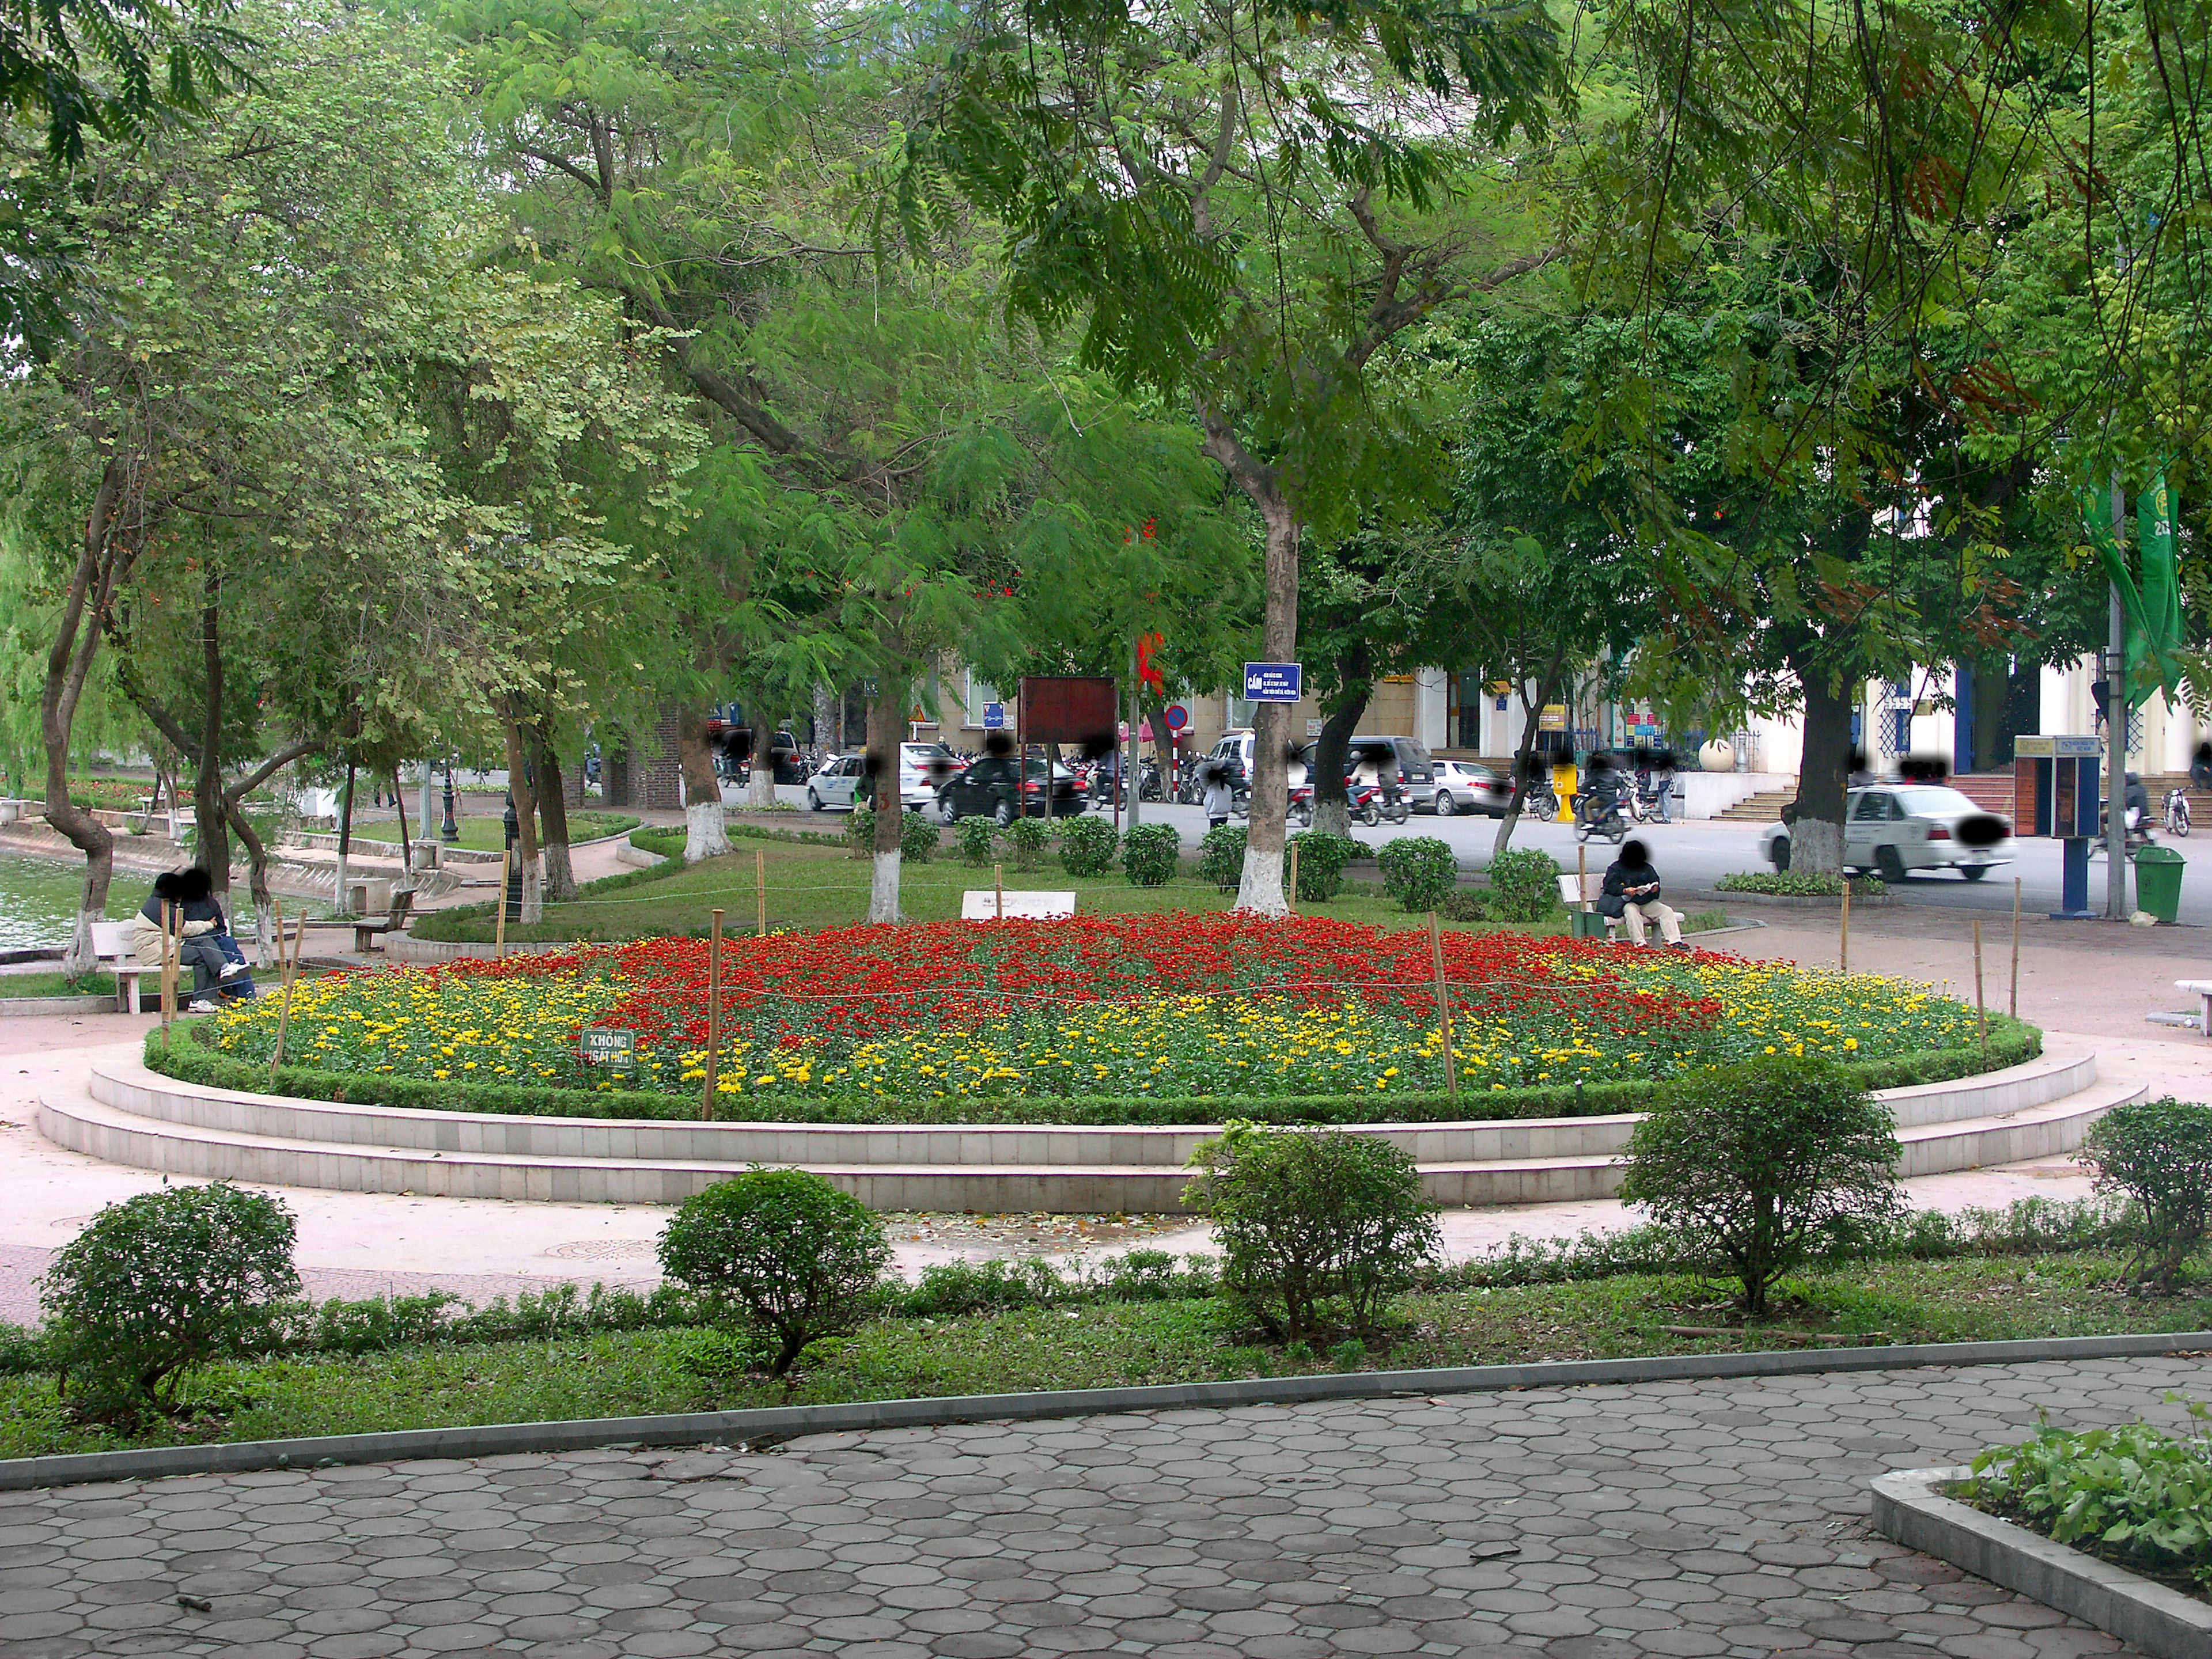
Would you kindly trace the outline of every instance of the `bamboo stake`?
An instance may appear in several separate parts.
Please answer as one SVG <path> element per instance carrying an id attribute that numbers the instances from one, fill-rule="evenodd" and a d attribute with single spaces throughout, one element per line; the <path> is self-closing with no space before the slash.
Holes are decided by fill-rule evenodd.
<path id="1" fill-rule="evenodd" d="M 1437 914 L 1433 910 L 1428 914 L 1436 989 L 1440 1020 L 1448 1096 L 1456 1102 L 1458 1096 L 1455 1066 L 1453 1050 L 1448 986 L 1445 977 L 1439 925 Z"/>
<path id="2" fill-rule="evenodd" d="M 1297 912 L 1298 887 L 1299 845 L 1296 838 L 1291 838 L 1289 848 L 1289 875 L 1287 901 L 1287 910 L 1294 915 Z"/>
<path id="3" fill-rule="evenodd" d="M 304 936 L 304 914 L 295 925 L 295 939 L 289 957 L 286 951 L 280 900 L 276 908 L 277 939 L 279 963 L 283 974 L 282 986 L 283 996 L 277 1037 L 270 1070 L 272 1082 L 283 1060 L 296 975 L 301 942 Z"/>
<path id="4" fill-rule="evenodd" d="M 765 938 L 767 932 L 767 907 L 765 888 L 764 849 L 756 848 L 757 917 L 757 937 Z"/>
<path id="5" fill-rule="evenodd" d="M 1587 845 L 1578 842 L 1577 847 L 1577 887 L 1578 909 L 1586 914 L 1590 909 L 1587 890 Z"/>
<path id="6" fill-rule="evenodd" d="M 162 1038 L 165 1053 L 169 1048 L 177 980 L 174 929 L 180 926 L 180 906 L 166 901 L 163 905 L 163 930 L 161 976 L 162 1002 Z"/>
<path id="7" fill-rule="evenodd" d="M 1842 876 L 1843 889 L 1839 954 L 1839 972 L 1847 975 L 1849 971 L 1849 945 L 1851 886 L 1850 876 L 1847 871 Z"/>
<path id="8" fill-rule="evenodd" d="M 2014 901 L 2013 915 L 2008 1014 L 2014 1018 L 2018 1018 L 2018 992 L 2021 908 L 2021 878 L 2016 876 L 2014 881 Z"/>
<path id="9" fill-rule="evenodd" d="M 1980 1043 L 1984 1058 L 1986 1062 L 1988 1048 L 1986 1012 L 1984 999 L 1983 957 L 1983 936 L 1980 919 L 1977 916 L 1972 921 L 1977 1014 Z"/>
<path id="10" fill-rule="evenodd" d="M 994 863 L 994 867 L 996 920 L 1004 921 L 1003 864 Z"/>
<path id="11" fill-rule="evenodd" d="M 701 1121 L 711 1121 L 717 1089 L 720 1031 L 720 962 L 722 938 L 724 911 L 718 908 L 712 911 L 709 975 L 708 1035 Z"/>
<path id="12" fill-rule="evenodd" d="M 514 860 L 515 848 L 508 848 L 502 850 L 502 865 L 495 922 L 495 961 L 502 958 L 511 866 Z"/>

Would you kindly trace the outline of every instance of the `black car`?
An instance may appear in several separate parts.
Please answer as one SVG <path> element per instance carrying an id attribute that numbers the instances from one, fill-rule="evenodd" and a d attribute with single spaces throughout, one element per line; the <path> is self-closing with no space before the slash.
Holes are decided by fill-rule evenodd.
<path id="1" fill-rule="evenodd" d="M 1016 763 L 1012 757 L 987 756 L 946 781 L 938 791 L 940 814 L 947 823 L 971 816 L 991 816 L 1002 824 L 1009 823 L 1019 813 L 1043 817 L 1048 766 L 1042 760 L 1030 760 L 1020 805 L 1017 805 Z M 1084 811 L 1084 799 L 1077 780 L 1064 769 L 1053 768 L 1051 816 L 1076 816 Z"/>

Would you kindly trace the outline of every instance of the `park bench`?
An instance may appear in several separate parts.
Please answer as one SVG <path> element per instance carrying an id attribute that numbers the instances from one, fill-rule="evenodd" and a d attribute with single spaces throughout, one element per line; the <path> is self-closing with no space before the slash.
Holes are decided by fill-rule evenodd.
<path id="1" fill-rule="evenodd" d="M 1073 890 L 1025 890 L 1000 892 L 996 890 L 968 890 L 963 892 L 961 917 L 964 921 L 1003 919 L 1058 919 L 1075 915 L 1077 896 Z"/>
<path id="2" fill-rule="evenodd" d="M 2179 988 L 2198 997 L 2200 1004 L 2198 1020 L 2200 1033 L 2212 1037 L 2212 980 L 2185 980 L 2176 981 Z"/>
<path id="3" fill-rule="evenodd" d="M 92 945 L 100 967 L 111 973 L 116 981 L 118 1012 L 134 1013 L 141 1012 L 139 977 L 145 970 L 137 959 L 130 943 L 131 923 L 102 921 L 92 924 Z"/>
<path id="4" fill-rule="evenodd" d="M 409 920 L 415 895 L 413 890 L 404 888 L 393 890 L 388 909 L 383 917 L 337 918 L 312 922 L 307 925 L 319 927 L 351 928 L 354 935 L 353 951 L 362 955 L 373 952 L 376 939 L 387 933 L 398 930 Z"/>
<path id="5" fill-rule="evenodd" d="M 1614 939 L 1621 923 L 1619 918 L 1598 917 L 1588 908 L 1601 893 L 1604 877 L 1601 872 L 1589 872 L 1578 876 L 1573 873 L 1562 873 L 1557 878 L 1561 902 L 1578 915 L 1586 914 L 1602 922 L 1604 935 L 1609 940 Z M 1595 937 L 1595 930 L 1590 922 L 1577 921 L 1574 925 L 1576 937 Z"/>

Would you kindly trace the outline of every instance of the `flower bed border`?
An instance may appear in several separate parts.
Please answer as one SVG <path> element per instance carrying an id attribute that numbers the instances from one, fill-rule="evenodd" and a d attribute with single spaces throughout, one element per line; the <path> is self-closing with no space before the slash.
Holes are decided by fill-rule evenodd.
<path id="1" fill-rule="evenodd" d="M 1660 1084 L 1626 1082 L 1468 1092 L 1455 1098 L 1441 1092 L 1262 1097 L 744 1097 L 728 1121 L 840 1124 L 1206 1125 L 1236 1118 L 1279 1124 L 1474 1122 L 1619 1115 L 1639 1110 Z M 173 1079 L 213 1088 L 362 1105 L 507 1115 L 648 1121 L 696 1121 L 697 1103 L 693 1096 L 448 1082 L 287 1066 L 276 1069 L 231 1059 L 202 1046 L 195 1020 L 184 1042 L 162 1050 L 159 1029 L 148 1032 L 143 1057 L 147 1068 Z M 2040 1029 L 1992 1013 L 1986 1061 L 1978 1046 L 1845 1063 L 1869 1091 L 1945 1082 L 2020 1065 L 2043 1052 Z"/>

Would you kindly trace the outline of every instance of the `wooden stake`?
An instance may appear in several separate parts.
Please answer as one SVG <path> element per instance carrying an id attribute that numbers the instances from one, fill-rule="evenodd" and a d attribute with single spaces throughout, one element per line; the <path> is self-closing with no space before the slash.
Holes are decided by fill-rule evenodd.
<path id="1" fill-rule="evenodd" d="M 2015 1020 L 2018 1017 L 2018 991 L 2021 908 L 2021 878 L 2016 876 L 2014 881 L 2014 902 L 2013 912 L 2008 1013 Z"/>
<path id="2" fill-rule="evenodd" d="M 1004 920 L 1003 875 L 1003 865 L 994 863 L 994 867 L 996 920 Z"/>
<path id="3" fill-rule="evenodd" d="M 1986 1013 L 1984 994 L 1982 925 L 1979 917 L 1975 917 L 1972 921 L 1977 1013 L 1981 1049 L 1986 1062 L 1988 1048 Z"/>
<path id="4" fill-rule="evenodd" d="M 510 866 L 514 861 L 515 848 L 503 848 L 501 878 L 495 921 L 495 960 L 502 958 Z"/>
<path id="5" fill-rule="evenodd" d="M 1289 872 L 1287 908 L 1290 914 L 1295 915 L 1297 911 L 1298 890 L 1299 844 L 1294 836 L 1289 842 Z"/>
<path id="6" fill-rule="evenodd" d="M 764 849 L 756 848 L 757 910 L 757 937 L 765 938 L 767 932 L 767 908 L 765 888 Z"/>
<path id="7" fill-rule="evenodd" d="M 1578 842 L 1577 847 L 1577 885 L 1578 909 L 1587 914 L 1590 907 L 1587 891 L 1587 848 L 1583 843 Z"/>
<path id="8" fill-rule="evenodd" d="M 283 1055 L 298 964 L 300 942 L 304 937 L 304 913 L 295 926 L 295 943 L 288 957 L 286 951 L 281 904 L 279 901 L 276 908 L 277 941 L 283 993 L 278 1033 L 270 1069 L 272 1083 Z"/>
<path id="9" fill-rule="evenodd" d="M 1849 945 L 1851 887 L 1850 875 L 1846 872 L 1841 877 L 1843 886 L 1839 952 L 1839 972 L 1847 975 L 1849 971 Z"/>
<path id="10" fill-rule="evenodd" d="M 1458 1096 L 1455 1060 L 1453 1051 L 1448 985 L 1445 977 L 1439 925 L 1437 914 L 1433 911 L 1428 914 L 1436 989 L 1440 1020 L 1448 1096 L 1456 1102 Z"/>
<path id="11" fill-rule="evenodd" d="M 701 1121 L 711 1121 L 717 1091 L 720 1030 L 720 960 L 722 939 L 724 911 L 719 908 L 712 910 L 709 975 L 708 1036 Z"/>
<path id="12" fill-rule="evenodd" d="M 165 1053 L 168 1048 L 171 1038 L 170 1030 L 174 1009 L 177 974 L 174 930 L 180 926 L 180 906 L 166 901 L 162 906 L 163 920 L 162 961 L 161 973 L 162 997 L 162 1036 Z"/>

